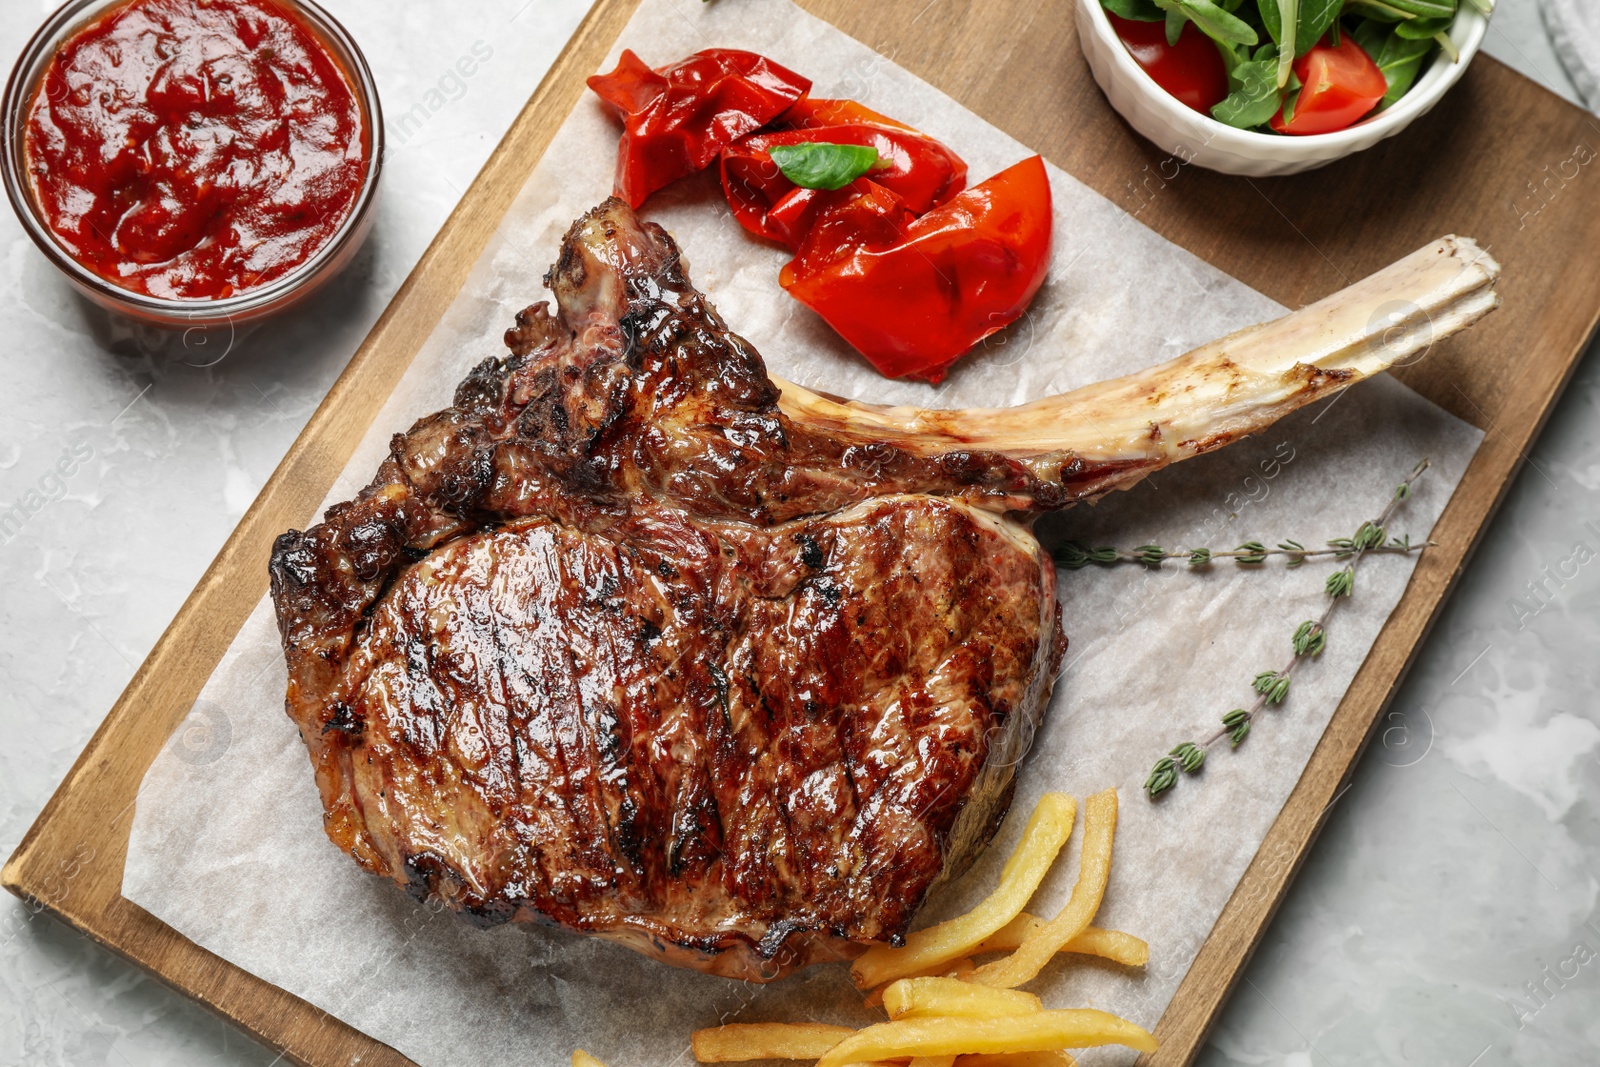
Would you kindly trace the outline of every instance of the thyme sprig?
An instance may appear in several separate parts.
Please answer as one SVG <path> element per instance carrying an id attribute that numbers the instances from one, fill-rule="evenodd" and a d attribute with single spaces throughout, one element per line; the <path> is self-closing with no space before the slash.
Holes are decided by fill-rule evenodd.
<path id="1" fill-rule="evenodd" d="M 1221 717 L 1221 728 L 1201 743 L 1184 741 L 1157 760 L 1143 787 L 1152 801 L 1174 786 L 1181 773 L 1196 774 L 1204 764 L 1206 750 L 1225 737 L 1235 749 L 1246 739 L 1257 716 L 1266 708 L 1280 705 L 1289 694 L 1293 675 L 1301 664 L 1322 654 L 1327 644 L 1326 625 L 1341 601 L 1353 593 L 1356 568 L 1365 555 L 1390 551 L 1410 551 L 1425 545 L 1412 546 L 1408 539 L 1391 539 L 1385 528 L 1400 504 L 1411 497 L 1413 484 L 1431 464 L 1424 458 L 1395 489 L 1379 518 L 1363 523 L 1353 536 L 1331 540 L 1329 550 L 1319 550 L 1319 554 L 1334 554 L 1336 559 L 1348 559 L 1346 565 L 1328 576 L 1323 587 L 1328 601 L 1319 617 L 1299 624 L 1291 639 L 1292 655 L 1282 669 L 1259 672 L 1251 684 L 1258 697 L 1248 708 L 1234 708 Z M 1265 550 L 1253 541 L 1239 550 L 1255 563 Z"/>
<path id="2" fill-rule="evenodd" d="M 1137 563 L 1156 568 L 1168 560 L 1183 559 L 1192 567 L 1203 567 L 1220 560 L 1231 560 L 1240 565 L 1259 565 L 1276 556 L 1287 556 L 1287 567 L 1297 567 L 1309 560 L 1329 557 L 1339 561 L 1348 560 L 1363 552 L 1407 554 L 1435 546 L 1433 541 L 1413 544 L 1408 535 L 1389 538 L 1381 527 L 1368 522 L 1352 537 L 1335 538 L 1326 542 L 1327 548 L 1309 549 L 1299 541 L 1285 540 L 1270 548 L 1258 541 L 1248 541 L 1231 550 L 1172 548 L 1149 544 L 1126 550 L 1112 547 L 1090 547 L 1074 541 L 1063 542 L 1054 552 L 1055 560 L 1065 568 L 1075 570 L 1091 565 L 1112 565 L 1122 563 Z M 1388 538 L 1374 544 L 1371 539 L 1375 534 Z"/>

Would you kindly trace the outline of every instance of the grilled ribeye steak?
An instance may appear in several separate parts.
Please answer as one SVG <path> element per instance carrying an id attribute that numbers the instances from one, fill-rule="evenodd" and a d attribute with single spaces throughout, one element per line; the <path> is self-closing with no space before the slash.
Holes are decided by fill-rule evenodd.
<path id="1" fill-rule="evenodd" d="M 1131 482 L 1174 459 L 1212 449 L 1405 354 L 1329 302 L 1131 378 L 1008 412 L 927 412 L 849 404 L 772 380 L 751 345 L 729 331 L 689 280 L 672 239 L 613 199 L 575 223 L 547 280 L 558 307 L 530 306 L 506 335 L 510 354 L 473 369 L 448 407 L 397 436 L 373 483 L 310 530 L 280 536 L 271 559 L 272 592 L 289 667 L 287 706 L 312 757 L 331 839 L 365 867 L 486 922 L 529 919 L 611 938 L 674 964 L 760 981 L 902 935 L 932 885 L 970 862 L 1007 809 L 1016 765 L 1042 715 L 1063 650 L 1052 566 L 1027 527 L 1028 516 Z M 1438 336 L 1492 307 L 1493 264 L 1451 238 L 1369 281 L 1385 301 L 1408 284 Z"/>

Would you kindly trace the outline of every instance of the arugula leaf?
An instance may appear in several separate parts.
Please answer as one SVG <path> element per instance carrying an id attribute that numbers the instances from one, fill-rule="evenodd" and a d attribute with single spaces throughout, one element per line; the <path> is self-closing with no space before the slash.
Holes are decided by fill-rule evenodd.
<path id="1" fill-rule="evenodd" d="M 1343 7 L 1343 0 L 1300 0 L 1298 23 L 1295 39 L 1297 56 L 1308 53 L 1336 23 Z"/>
<path id="2" fill-rule="evenodd" d="M 1183 28 L 1187 21 L 1187 17 L 1178 6 L 1167 7 L 1165 13 L 1165 31 L 1166 41 L 1169 47 L 1174 47 L 1178 42 Z"/>
<path id="3" fill-rule="evenodd" d="M 1299 77 L 1292 74 L 1289 82 L 1285 87 L 1284 100 L 1281 115 L 1283 124 L 1287 127 L 1293 120 L 1299 97 L 1304 86 Z"/>
<path id="4" fill-rule="evenodd" d="M 1296 37 L 1298 28 L 1300 0 L 1260 0 L 1259 7 L 1266 30 L 1279 49 L 1279 65 L 1275 76 L 1278 86 L 1286 84 L 1291 71 L 1291 66 L 1296 54 Z"/>
<path id="5" fill-rule="evenodd" d="M 1394 30 L 1400 37 L 1411 40 L 1419 40 L 1428 39 L 1441 32 L 1447 33 L 1454 18 L 1418 18 L 1398 23 Z"/>
<path id="6" fill-rule="evenodd" d="M 1263 24 L 1271 40 L 1281 46 L 1281 33 L 1284 22 L 1278 0 L 1261 0 L 1259 8 Z"/>
<path id="7" fill-rule="evenodd" d="M 1423 61 L 1432 51 L 1435 42 L 1430 38 L 1422 40 L 1410 40 L 1399 35 L 1396 28 L 1373 19 L 1365 19 L 1355 30 L 1352 35 L 1383 73 L 1388 84 L 1388 90 L 1379 105 L 1380 109 L 1390 106 L 1402 97 L 1414 84 Z"/>
<path id="8" fill-rule="evenodd" d="M 1213 39 L 1224 44 L 1240 44 L 1254 46 L 1260 41 L 1257 33 L 1250 25 L 1210 0 L 1179 0 L 1178 7 L 1201 30 Z M 1169 39 L 1171 34 L 1169 21 Z"/>
<path id="9" fill-rule="evenodd" d="M 1225 74 L 1231 75 L 1240 63 L 1247 61 L 1250 57 L 1248 49 L 1244 49 L 1239 46 L 1218 44 L 1217 48 L 1223 59 Z"/>
<path id="10" fill-rule="evenodd" d="M 1364 18 L 1351 33 L 1352 37 L 1376 64 L 1392 29 L 1376 18 Z"/>
<path id="11" fill-rule="evenodd" d="M 1347 5 L 1352 8 L 1358 8 L 1369 18 L 1382 22 L 1393 23 L 1414 17 L 1380 0 L 1347 0 Z"/>
<path id="12" fill-rule="evenodd" d="M 1270 35 L 1266 32 L 1265 25 L 1258 0 L 1249 0 L 1236 6 L 1223 0 L 1214 0 L 1218 6 L 1234 14 L 1257 33 L 1258 43 L 1270 40 Z"/>
<path id="13" fill-rule="evenodd" d="M 1231 94 L 1211 109 L 1212 116 L 1222 123 L 1242 129 L 1250 129 L 1264 124 L 1277 113 L 1282 103 L 1282 93 L 1277 83 L 1279 57 L 1276 45 L 1266 44 L 1257 50 L 1252 57 L 1237 64 L 1229 75 Z"/>
<path id="14" fill-rule="evenodd" d="M 1151 0 L 1101 0 L 1104 9 L 1125 19 L 1148 22 L 1159 22 L 1165 18 L 1165 13 Z"/>
<path id="15" fill-rule="evenodd" d="M 1430 54 L 1431 48 L 1410 53 L 1409 58 L 1396 59 L 1381 67 L 1390 87 L 1378 105 L 1380 110 L 1393 105 L 1407 93 L 1415 82 L 1425 57 Z M 1424 46 L 1432 45 L 1431 41 L 1413 43 Z"/>
<path id="16" fill-rule="evenodd" d="M 1286 93 L 1281 113 L 1283 125 L 1287 128 L 1292 121 L 1301 90 L 1297 89 Z"/>
<path id="17" fill-rule="evenodd" d="M 1386 5 L 1417 18 L 1453 18 L 1456 13 L 1457 5 L 1456 0 L 1382 0 Z"/>
<path id="18" fill-rule="evenodd" d="M 877 150 L 870 146 L 844 145 L 825 142 L 810 142 L 791 145 L 776 145 L 769 149 L 769 155 L 785 177 L 798 186 L 811 189 L 838 190 L 869 171 L 880 166 Z"/>

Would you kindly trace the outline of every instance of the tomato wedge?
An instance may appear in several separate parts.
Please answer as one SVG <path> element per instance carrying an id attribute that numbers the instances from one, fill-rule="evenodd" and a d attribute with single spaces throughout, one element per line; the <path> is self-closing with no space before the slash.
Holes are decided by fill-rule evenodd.
<path id="1" fill-rule="evenodd" d="M 1345 129 L 1367 115 L 1388 92 L 1387 80 L 1381 69 L 1349 34 L 1343 34 L 1339 46 L 1333 46 L 1325 39 L 1295 61 L 1293 69 L 1302 84 L 1289 121 L 1285 123 L 1282 110 L 1270 120 L 1271 128 L 1280 133 L 1295 135 L 1313 135 Z"/>
<path id="2" fill-rule="evenodd" d="M 666 184 L 711 165 L 723 149 L 781 115 L 809 90 L 810 81 L 756 53 L 731 49 L 707 49 L 659 70 L 652 69 L 630 50 L 624 51 L 614 72 L 590 77 L 586 83 L 624 120 L 614 190 L 635 209 Z"/>
<path id="3" fill-rule="evenodd" d="M 812 142 L 872 146 L 887 167 L 870 172 L 871 181 L 897 194 L 916 215 L 945 202 L 965 187 L 966 163 L 943 144 L 904 126 L 861 122 L 853 125 L 812 126 L 750 136 L 723 150 L 721 157 L 721 176 L 725 194 L 736 218 L 748 231 L 797 249 L 821 206 L 849 197 L 845 190 L 828 191 L 797 187 L 773 163 L 768 150 L 776 146 Z"/>
<path id="4" fill-rule="evenodd" d="M 1180 102 L 1197 111 L 1209 115 L 1211 108 L 1227 97 L 1229 92 L 1226 68 L 1217 46 L 1192 22 L 1185 22 L 1176 45 L 1167 45 L 1165 23 L 1126 19 L 1107 12 L 1112 27 L 1136 62 L 1166 91 Z"/>
<path id="5" fill-rule="evenodd" d="M 1047 171 L 1037 155 L 1019 163 L 918 217 L 897 194 L 864 176 L 847 188 L 849 195 L 822 211 L 779 278 L 786 291 L 817 312 L 884 375 L 942 381 L 953 363 L 979 341 L 1018 319 L 1040 286 L 1048 270 L 1052 231 L 1052 201 Z"/>

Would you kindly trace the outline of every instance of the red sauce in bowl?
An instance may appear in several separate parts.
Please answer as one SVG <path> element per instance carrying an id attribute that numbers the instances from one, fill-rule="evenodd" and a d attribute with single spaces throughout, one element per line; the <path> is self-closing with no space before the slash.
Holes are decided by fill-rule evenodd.
<path id="1" fill-rule="evenodd" d="M 290 8 L 268 0 L 129 0 L 76 31 L 50 61 L 29 106 L 22 144 L 28 179 L 41 218 L 78 263 L 120 288 L 164 299 L 219 299 L 265 285 L 307 261 L 336 234 L 360 194 L 369 165 L 365 120 L 351 79 L 318 36 Z"/>

